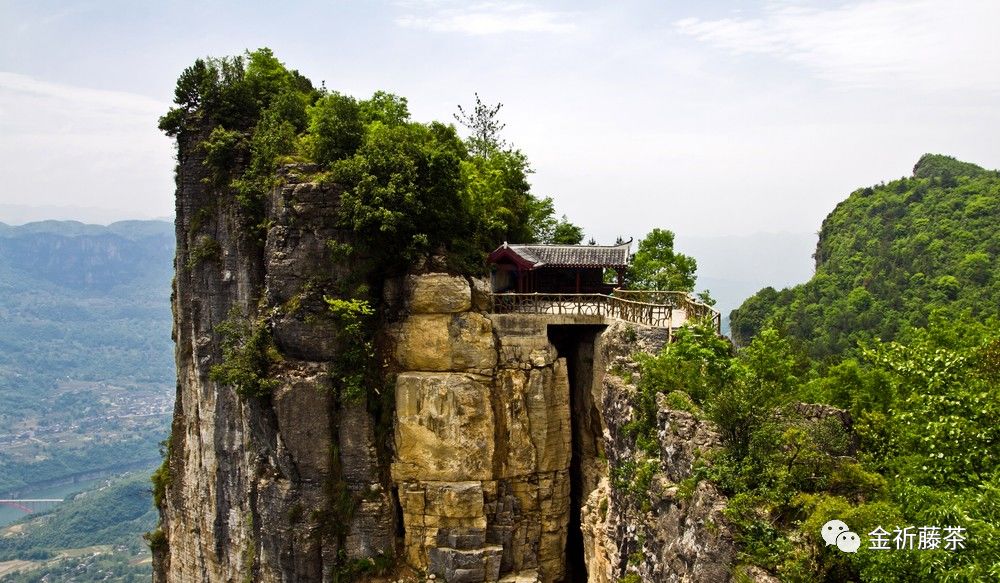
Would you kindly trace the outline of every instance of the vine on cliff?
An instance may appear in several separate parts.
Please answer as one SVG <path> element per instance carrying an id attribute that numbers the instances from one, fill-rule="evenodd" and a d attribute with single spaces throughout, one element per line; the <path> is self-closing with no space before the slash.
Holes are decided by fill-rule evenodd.
<path id="1" fill-rule="evenodd" d="M 338 384 L 340 398 L 343 403 L 354 403 L 363 401 L 366 395 L 366 388 L 377 382 L 376 357 L 374 345 L 372 320 L 375 312 L 369 301 L 358 299 L 348 300 L 324 297 L 338 326 L 337 336 L 340 343 L 340 349 L 334 365 L 333 376 Z"/>

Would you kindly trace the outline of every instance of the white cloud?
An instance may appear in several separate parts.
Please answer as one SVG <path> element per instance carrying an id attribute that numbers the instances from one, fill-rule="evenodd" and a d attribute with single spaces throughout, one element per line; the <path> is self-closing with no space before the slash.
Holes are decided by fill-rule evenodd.
<path id="1" fill-rule="evenodd" d="M 528 3 L 510 3 L 488 2 L 463 5 L 452 2 L 431 1 L 433 2 L 404 2 L 400 6 L 416 11 L 399 16 L 395 21 L 397 25 L 406 28 L 423 29 L 435 32 L 458 33 L 473 36 L 526 32 L 531 33 L 569 33 L 577 29 L 570 13 L 542 9 Z"/>
<path id="2" fill-rule="evenodd" d="M 16 95 L 32 98 L 55 99 L 73 107 L 89 107 L 109 111 L 126 111 L 132 113 L 152 113 L 163 114 L 169 105 L 150 98 L 132 93 L 92 89 L 46 82 L 24 75 L 0 71 L 0 92 L 6 99 Z"/>
<path id="3" fill-rule="evenodd" d="M 173 184 L 170 177 L 172 164 L 170 140 L 157 130 L 157 118 L 168 110 L 168 104 L 134 93 L 93 89 L 53 83 L 14 73 L 0 72 L 0 156 L 5 162 L 0 168 L 0 204 L 28 205 L 74 204 L 79 206 L 115 208 L 130 216 L 162 216 L 170 213 Z"/>
<path id="4" fill-rule="evenodd" d="M 899 87 L 927 89 L 977 89 L 1000 92 L 1000 77 L 991 73 L 1000 69 L 1000 37 L 994 30 L 1000 15 L 1000 4 L 992 0 L 967 0 L 960 2 L 945 0 L 868 0 L 831 7 L 818 7 L 800 3 L 770 3 L 757 18 L 741 17 L 707 20 L 692 17 L 676 21 L 673 25 L 678 32 L 732 53 L 767 55 L 798 64 L 818 77 L 837 84 L 853 87 Z"/>

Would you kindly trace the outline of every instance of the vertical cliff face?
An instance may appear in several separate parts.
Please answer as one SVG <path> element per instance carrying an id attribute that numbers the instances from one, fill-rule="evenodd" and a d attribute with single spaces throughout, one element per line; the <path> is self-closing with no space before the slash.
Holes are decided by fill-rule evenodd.
<path id="1" fill-rule="evenodd" d="M 720 438 L 713 425 L 686 412 L 671 409 L 662 394 L 659 399 L 656 432 L 660 455 L 651 461 L 639 453 L 634 440 L 628 437 L 628 424 L 635 418 L 634 395 L 640 370 L 632 356 L 637 351 L 656 353 L 666 342 L 665 331 L 617 323 L 605 333 L 601 350 L 609 371 L 603 381 L 602 400 L 609 465 L 608 502 L 604 520 L 593 519 L 584 526 L 604 535 L 594 537 L 602 542 L 595 554 L 595 581 L 616 581 L 630 575 L 642 581 L 724 582 L 731 579 L 736 557 L 736 549 L 730 525 L 723 512 L 727 499 L 711 482 L 695 482 L 691 491 L 681 492 L 681 483 L 691 477 L 695 462 L 720 447 Z M 648 482 L 639 483 L 637 462 L 652 464 Z"/>
<path id="2" fill-rule="evenodd" d="M 408 563 L 450 582 L 517 581 L 612 583 L 631 574 L 645 581 L 728 581 L 735 556 L 735 546 L 723 513 L 726 499 L 709 483 L 698 484 L 691 495 L 678 493 L 680 482 L 690 477 L 695 459 L 720 446 L 718 436 L 708 423 L 661 403 L 658 419 L 659 459 L 652 461 L 650 484 L 637 491 L 638 477 L 632 462 L 641 458 L 626 426 L 633 420 L 635 387 L 619 371 L 639 372 L 632 357 L 636 351 L 657 352 L 667 340 L 666 331 L 624 324 L 596 325 L 558 316 L 476 313 L 476 298 L 463 278 L 438 274 L 408 279 L 409 315 L 392 330 L 397 364 L 394 481 L 399 490 L 405 536 L 405 556 Z"/>
<path id="3" fill-rule="evenodd" d="M 155 581 L 323 581 L 355 559 L 393 555 L 393 508 L 388 479 L 375 444 L 375 421 L 363 405 L 343 405 L 335 398 L 330 375 L 337 352 L 335 328 L 322 297 L 335 292 L 350 266 L 332 262 L 328 245 L 348 238 L 333 228 L 338 197 L 335 189 L 298 181 L 291 174 L 268 202 L 261 236 L 248 231 L 249 220 L 241 207 L 206 185 L 210 179 L 192 136 L 180 137 L 176 211 L 177 247 L 173 301 L 178 387 L 161 512 L 164 537 L 155 545 Z M 221 325 L 226 322 L 264 328 L 273 362 L 268 373 L 269 396 L 245 397 L 211 377 L 212 368 L 223 361 Z"/>
<path id="4" fill-rule="evenodd" d="M 725 499 L 707 483 L 698 486 L 691 497 L 677 496 L 677 484 L 690 474 L 693 458 L 718 442 L 710 427 L 689 415 L 663 408 L 659 419 L 662 450 L 650 493 L 630 492 L 627 468 L 636 450 L 625 427 L 631 419 L 634 387 L 610 370 L 634 370 L 633 352 L 660 348 L 666 332 L 611 322 L 580 322 L 541 315 L 493 314 L 484 282 L 430 270 L 386 282 L 378 338 L 390 412 L 378 411 L 378 387 L 368 387 L 368 400 L 340 398 L 333 377 L 344 348 L 323 296 L 340 295 L 348 282 L 357 283 L 361 269 L 330 252 L 355 240 L 336 228 L 339 198 L 336 188 L 307 181 L 290 168 L 264 205 L 263 216 L 248 217 L 240 205 L 213 189 L 193 137 L 182 137 L 179 149 L 176 274 L 173 300 L 178 390 L 161 506 L 163 537 L 154 537 L 155 581 L 333 581 L 370 578 L 377 565 L 398 578 L 423 572 L 448 582 L 614 582 L 631 573 L 649 581 L 725 581 L 734 553 L 721 511 Z M 241 394 L 212 370 L 224 362 L 235 329 L 252 338 L 263 367 L 262 396 Z"/>

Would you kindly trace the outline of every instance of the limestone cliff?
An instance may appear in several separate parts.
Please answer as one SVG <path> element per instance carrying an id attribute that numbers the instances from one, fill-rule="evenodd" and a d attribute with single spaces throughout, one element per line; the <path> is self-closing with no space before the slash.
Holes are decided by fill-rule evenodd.
<path id="1" fill-rule="evenodd" d="M 177 245 L 173 302 L 178 387 L 161 509 L 163 538 L 154 539 L 155 581 L 328 581 L 354 560 L 393 555 L 395 539 L 391 484 L 375 440 L 375 421 L 363 405 L 343 405 L 333 396 L 330 375 L 338 347 L 323 296 L 334 293 L 349 267 L 330 260 L 329 242 L 348 238 L 334 229 L 337 192 L 290 177 L 268 200 L 263 238 L 247 232 L 248 219 L 237 204 L 224 204 L 212 188 L 194 136 L 180 136 L 176 213 Z M 245 398 L 210 377 L 211 368 L 222 361 L 220 325 L 238 318 L 266 328 L 279 356 L 268 372 L 273 390 L 269 396 Z"/>
<path id="2" fill-rule="evenodd" d="M 462 277 L 433 274 L 408 278 L 402 286 L 407 316 L 390 330 L 397 364 L 395 446 L 392 475 L 400 497 L 406 561 L 449 582 L 480 582 L 515 576 L 521 581 L 580 581 L 615 582 L 631 574 L 645 581 L 728 581 L 736 550 L 723 511 L 726 500 L 711 483 L 698 483 L 690 495 L 678 495 L 678 484 L 691 476 L 694 460 L 720 444 L 710 424 L 661 403 L 658 423 L 661 451 L 650 488 L 637 493 L 628 467 L 637 452 L 625 426 L 632 418 L 635 387 L 610 371 L 635 369 L 634 351 L 657 351 L 667 339 L 666 331 L 613 321 L 596 324 L 581 316 L 477 313 L 475 306 L 485 304 Z"/>
<path id="3" fill-rule="evenodd" d="M 723 513 L 726 499 L 711 482 L 697 482 L 691 492 L 681 492 L 680 484 L 691 477 L 695 461 L 721 445 L 713 426 L 687 412 L 672 410 L 660 394 L 657 421 L 657 435 L 660 448 L 649 485 L 635 490 L 635 476 L 625 476 L 620 469 L 633 467 L 629 463 L 639 458 L 634 442 L 624 437 L 626 425 L 633 419 L 632 397 L 639 370 L 630 356 L 637 351 L 656 352 L 665 342 L 662 330 L 636 329 L 619 323 L 606 332 L 606 360 L 619 374 L 610 373 L 605 376 L 603 401 L 608 430 L 608 458 L 618 479 L 613 479 L 606 521 L 596 523 L 603 527 L 606 542 L 596 581 L 616 581 L 628 574 L 637 575 L 641 581 L 673 582 L 678 581 L 729 581 L 736 556 L 732 532 Z"/>
<path id="4" fill-rule="evenodd" d="M 630 419 L 632 386 L 608 370 L 635 368 L 630 356 L 636 350 L 657 350 L 667 338 L 665 332 L 597 318 L 493 313 L 485 282 L 438 271 L 433 262 L 384 282 L 377 336 L 386 388 L 370 387 L 367 402 L 339 398 L 332 378 L 343 346 L 323 297 L 336 295 L 364 269 L 330 253 L 354 235 L 336 229 L 337 188 L 309 182 L 290 167 L 253 222 L 237 204 L 222 204 L 198 153 L 182 136 L 179 151 L 176 275 L 173 300 L 178 390 L 161 506 L 163 537 L 154 536 L 155 581 L 329 581 L 419 577 L 423 573 L 448 582 L 616 581 L 631 574 L 647 581 L 726 581 L 735 551 L 721 512 L 725 499 L 708 484 L 699 485 L 690 497 L 678 497 L 676 485 L 690 474 L 693 457 L 718 441 L 711 429 L 689 415 L 663 408 L 659 417 L 662 452 L 649 501 L 629 490 L 626 470 L 634 448 L 623 429 Z M 225 333 L 236 321 L 264 339 L 266 389 L 261 396 L 243 395 L 211 373 L 224 359 Z"/>

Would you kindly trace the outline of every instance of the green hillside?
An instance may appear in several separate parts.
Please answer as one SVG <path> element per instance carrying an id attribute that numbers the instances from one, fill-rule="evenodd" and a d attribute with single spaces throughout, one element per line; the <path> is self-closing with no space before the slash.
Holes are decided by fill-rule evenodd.
<path id="1" fill-rule="evenodd" d="M 128 221 L 102 226 L 69 221 L 46 221 L 17 226 L 0 225 L 0 398 L 5 405 L 0 409 L 0 494 L 25 490 L 27 485 L 158 458 L 157 445 L 168 431 L 173 391 L 173 353 L 169 299 L 174 247 L 173 224 L 161 221 Z"/>
<path id="2" fill-rule="evenodd" d="M 710 418 L 720 428 L 724 448 L 695 473 L 697 478 L 713 481 L 729 498 L 726 511 L 739 547 L 738 579 L 759 567 L 784 581 L 938 582 L 1000 580 L 1000 354 L 1000 273 L 995 262 L 1000 249 L 1000 174 L 943 156 L 926 155 L 915 165 L 914 176 L 854 192 L 824 220 L 816 253 L 816 273 L 807 283 L 780 291 L 765 287 L 731 314 L 732 330 L 740 349 L 736 352 L 708 331 L 683 331 L 661 354 L 641 361 L 642 416 L 636 426 L 637 444 L 652 442 L 657 399 L 663 397 L 676 406 Z M 832 519 L 843 520 L 865 543 L 857 553 L 841 552 L 820 538 L 821 528 Z M 905 532 L 944 533 L 949 529 L 961 537 L 960 545 L 909 544 Z M 809 420 L 808 411 L 834 411 L 844 421 L 826 425 Z M 885 547 L 871 546 L 882 530 L 899 539 Z"/>
<path id="3" fill-rule="evenodd" d="M 779 291 L 769 287 L 759 291 L 730 314 L 734 341 L 743 346 L 769 323 L 801 342 L 811 357 L 830 360 L 853 350 L 860 341 L 898 339 L 908 328 L 925 326 L 935 310 L 950 318 L 965 312 L 978 320 L 1000 315 L 1000 270 L 996 269 L 1000 240 L 1000 174 L 946 156 L 926 154 L 915 165 L 913 176 L 855 191 L 829 214 L 823 223 L 815 255 L 816 273 L 809 282 Z"/>
<path id="4" fill-rule="evenodd" d="M 117 480 L 95 490 L 85 492 L 43 514 L 33 516 L 0 531 L 0 562 L 16 560 L 31 562 L 19 568 L 20 574 L 14 573 L 0 578 L 3 582 L 44 581 L 52 583 L 63 581 L 100 581 L 117 582 L 148 581 L 150 576 L 149 551 L 141 536 L 155 526 L 157 518 L 148 484 L 148 471 L 141 471 L 129 477 Z"/>

